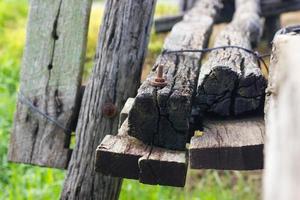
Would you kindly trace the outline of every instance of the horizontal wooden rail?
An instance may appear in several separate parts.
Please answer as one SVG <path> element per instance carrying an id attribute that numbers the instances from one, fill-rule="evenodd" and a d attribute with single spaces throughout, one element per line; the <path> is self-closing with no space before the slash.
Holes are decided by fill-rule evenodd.
<path id="1" fill-rule="evenodd" d="M 300 10 L 300 1 L 298 0 L 285 1 L 277 0 L 273 0 L 269 1 L 267 0 L 263 0 L 261 4 L 261 10 L 262 8 L 261 17 L 266 17 L 279 15 L 283 13 L 288 12 Z M 183 19 L 184 13 L 181 13 L 176 15 L 157 18 L 154 22 L 154 28 L 156 33 L 158 33 L 167 32 L 171 30 L 174 25 Z M 224 7 L 221 11 L 220 17 L 217 18 L 216 23 L 220 23 L 229 22 L 234 12 L 234 1 L 226 1 L 226 3 Z"/>
<path id="2" fill-rule="evenodd" d="M 190 167 L 193 169 L 209 169 L 232 170 L 254 170 L 263 168 L 263 149 L 265 138 L 265 130 L 263 117 L 251 117 L 249 118 L 224 120 L 210 119 L 206 119 L 203 123 L 204 130 L 203 131 L 203 135 L 192 137 L 189 150 L 189 157 Z"/>

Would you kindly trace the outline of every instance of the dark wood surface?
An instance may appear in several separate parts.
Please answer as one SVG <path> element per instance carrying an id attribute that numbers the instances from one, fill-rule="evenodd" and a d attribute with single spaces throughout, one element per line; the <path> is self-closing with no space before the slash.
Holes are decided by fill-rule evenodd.
<path id="1" fill-rule="evenodd" d="M 187 139 L 189 127 L 189 119 L 192 103 L 192 98 L 195 92 L 197 83 L 197 79 L 199 71 L 199 62 L 202 56 L 198 53 L 182 53 L 177 55 L 169 54 L 163 54 L 159 56 L 151 72 L 140 88 L 134 102 L 133 107 L 129 114 L 129 135 L 133 136 L 141 140 L 145 143 L 176 150 L 184 150 Z M 219 0 L 202 0 L 196 2 L 196 4 L 185 16 L 183 21 L 175 25 L 170 34 L 166 39 L 163 49 L 166 50 L 197 49 L 206 47 L 212 28 L 215 16 L 222 5 Z M 164 75 L 168 84 L 164 88 L 154 87 L 150 83 L 156 76 L 157 65 L 164 65 Z"/>
<path id="2" fill-rule="evenodd" d="M 283 13 L 289 12 L 296 11 L 300 10 L 300 0 L 262 0 L 261 3 L 261 17 L 270 17 L 282 14 Z M 170 31 L 175 24 L 179 21 L 183 19 L 184 13 L 181 13 L 173 16 L 167 16 L 159 18 L 158 17 L 155 21 L 154 26 L 156 33 L 166 32 Z M 216 23 L 219 23 L 230 22 L 231 19 L 233 15 L 235 7 L 234 4 L 234 0 L 226 0 L 226 3 L 221 11 L 219 16 L 221 16 L 216 19 Z"/>
<path id="3" fill-rule="evenodd" d="M 228 48 L 211 52 L 207 61 L 201 67 L 198 83 L 197 95 L 196 100 L 201 111 L 217 114 L 222 116 L 239 115 L 256 111 L 263 108 L 265 90 L 266 86 L 266 80 L 262 73 L 255 56 L 240 49 Z M 263 27 L 259 16 L 260 10 L 259 0 L 236 0 L 237 9 L 232 22 L 228 25 L 218 34 L 214 46 L 214 47 L 232 45 L 242 47 L 248 49 L 252 49 L 252 44 L 256 44 L 260 39 Z"/>
<path id="4" fill-rule="evenodd" d="M 203 123 L 204 128 L 202 136 L 194 136 L 191 140 L 189 151 L 189 155 L 190 167 L 193 169 L 209 169 L 232 170 L 248 170 L 263 169 L 263 149 L 265 138 L 265 130 L 263 117 L 253 117 L 251 118 L 224 120 L 215 120 L 217 119 L 205 120 Z"/>
<path id="5" fill-rule="evenodd" d="M 156 1 L 154 0 L 141 1 L 131 0 L 111 0 L 106 3 L 104 18 L 100 31 L 98 44 L 93 71 L 85 90 L 76 131 L 76 145 L 73 152 L 64 184 L 62 192 L 61 199 L 98 199 L 109 200 L 118 199 L 122 179 L 109 177 L 95 172 L 95 150 L 105 136 L 109 134 L 116 134 L 118 129 L 119 120 L 118 116 L 127 99 L 136 95 L 136 91 L 140 83 L 140 76 L 145 55 L 147 49 L 150 32 L 152 25 L 152 19 Z"/>

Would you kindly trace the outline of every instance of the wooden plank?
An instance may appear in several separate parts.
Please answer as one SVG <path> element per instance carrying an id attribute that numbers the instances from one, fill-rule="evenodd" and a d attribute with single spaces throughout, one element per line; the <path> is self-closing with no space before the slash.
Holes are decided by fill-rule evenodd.
<path id="1" fill-rule="evenodd" d="M 168 150 L 160 148 L 153 148 L 150 152 L 139 159 L 138 163 L 140 171 L 139 178 L 140 182 L 146 184 L 157 185 L 157 184 L 166 186 L 183 187 L 185 186 L 187 170 L 187 165 L 188 167 L 186 153 L 187 152 L 181 151 Z"/>
<path id="2" fill-rule="evenodd" d="M 132 109 L 129 114 L 129 135 L 133 136 L 141 140 L 147 144 L 152 144 L 170 149 L 183 150 L 185 149 L 189 127 L 189 119 L 192 103 L 192 99 L 196 86 L 197 78 L 199 70 L 199 62 L 201 58 L 201 54 L 189 53 L 184 53 L 176 55 L 172 54 L 160 55 L 150 74 L 140 88 L 137 95 Z M 206 47 L 216 14 L 222 5 L 220 0 L 202 0 L 196 2 L 196 5 L 185 15 L 185 19 L 173 27 L 172 31 L 166 39 L 164 46 L 164 50 L 178 50 L 187 48 L 192 49 L 200 49 Z M 164 66 L 164 75 L 166 79 L 167 85 L 162 88 L 152 86 L 151 83 L 156 76 L 156 70 L 159 65 Z"/>
<path id="3" fill-rule="evenodd" d="M 208 59 L 201 68 L 198 82 L 197 99 L 197 103 L 201 111 L 214 113 L 222 116 L 239 115 L 251 112 L 255 112 L 262 109 L 264 100 L 264 93 L 266 86 L 266 80 L 258 64 L 255 56 L 239 49 L 233 48 L 228 48 L 214 51 L 210 53 Z M 251 43 L 255 44 L 259 41 L 262 30 L 262 25 L 259 16 L 260 8 L 258 0 L 236 0 L 237 9 L 233 21 L 216 37 L 215 47 L 233 45 L 248 49 L 252 48 Z"/>
<path id="4" fill-rule="evenodd" d="M 300 49 L 300 26 L 292 28 L 284 29 L 275 36 L 273 43 L 273 50 L 271 58 L 269 81 L 267 92 L 267 99 L 265 109 L 266 131 L 267 139 L 265 151 L 265 159 L 266 163 L 264 173 L 264 200 L 300 199 L 299 187 L 300 183 L 299 163 L 300 147 L 299 143 L 300 139 L 300 123 L 299 125 L 300 113 L 299 103 L 300 95 L 299 89 L 300 83 L 300 66 L 299 68 L 300 59 L 299 55 Z"/>
<path id="5" fill-rule="evenodd" d="M 119 177 L 131 179 L 139 179 L 139 170 L 138 161 L 144 154 L 148 154 L 151 148 L 150 146 L 144 144 L 140 141 L 133 137 L 127 136 L 128 128 L 126 120 L 116 136 L 110 135 L 105 136 L 105 137 L 99 146 L 97 147 L 96 154 L 95 170 L 102 173 L 102 174 L 111 176 L 115 177 Z"/>
<path id="6" fill-rule="evenodd" d="M 248 170 L 263 169 L 263 146 L 265 138 L 265 134 L 263 117 L 252 117 L 252 118 L 221 120 L 214 120 L 210 119 L 203 122 L 204 131 L 202 136 L 194 136 L 191 140 L 189 151 L 190 168 L 194 169 L 209 169 L 232 170 Z"/>
<path id="7" fill-rule="evenodd" d="M 300 10 L 300 0 L 276 0 L 269 2 L 268 1 L 270 0 L 263 0 L 261 7 L 262 5 L 263 16 L 267 17 L 268 16 L 279 15 L 286 12 L 296 11 Z"/>
<path id="8" fill-rule="evenodd" d="M 87 33 L 91 4 L 91 0 L 72 0 L 68 1 L 56 0 L 32 0 L 30 3 L 30 9 L 26 41 L 26 46 L 24 52 L 20 81 L 20 94 L 14 121 L 14 125 L 10 140 L 10 146 L 8 156 L 9 161 L 25 163 L 43 166 L 59 168 L 66 168 L 68 164 L 71 153 L 69 146 L 71 133 L 62 129 L 41 115 L 33 111 L 28 104 L 32 104 L 35 107 L 60 123 L 66 130 L 71 129 L 71 125 L 75 117 L 79 101 L 82 72 L 82 68 L 85 54 Z"/>
<path id="9" fill-rule="evenodd" d="M 128 98 L 136 95 L 136 91 L 140 83 L 140 77 L 149 39 L 156 0 L 139 1 L 133 0 L 111 0 L 106 2 L 104 18 L 101 28 L 93 72 L 87 85 L 85 90 L 76 131 L 76 145 L 73 152 L 61 196 L 62 200 L 71 199 L 118 199 L 121 183 L 121 179 L 108 177 L 94 171 L 95 163 L 95 150 L 105 136 L 105 135 L 117 133 L 119 121 L 118 115 Z"/>
<path id="10" fill-rule="evenodd" d="M 175 24 L 183 20 L 184 16 L 187 11 L 174 15 L 160 17 L 154 20 L 154 28 L 156 33 L 161 33 L 168 32 L 172 29 Z M 223 23 L 225 22 L 229 22 L 232 20 L 233 14 L 235 9 L 233 3 L 235 1 L 231 0 L 227 0 L 220 12 L 216 17 L 214 21 L 215 24 Z M 186 10 L 190 10 L 191 9 L 190 7 Z"/>
<path id="11" fill-rule="evenodd" d="M 260 13 L 261 17 L 270 17 L 282 14 L 283 13 L 300 10 L 300 0 L 292 0 L 286 1 L 276 0 L 272 1 L 265 0 L 261 0 L 261 8 L 262 12 Z M 184 13 L 182 13 L 177 15 L 158 18 L 155 21 L 155 25 L 154 23 L 156 33 L 166 32 L 170 31 L 175 24 L 182 19 L 183 19 Z M 234 1 L 232 0 L 226 0 L 226 3 L 221 11 L 221 12 L 215 23 L 219 23 L 230 22 L 231 19 L 235 9 Z"/>
<path id="12" fill-rule="evenodd" d="M 98 147 L 96 151 L 96 159 L 95 170 L 109 176 L 133 179 L 138 179 L 142 183 L 155 185 L 157 184 L 170 186 L 183 187 L 185 184 L 187 169 L 187 164 L 186 153 L 183 151 L 176 151 L 168 150 L 156 147 L 151 147 L 150 145 L 146 145 L 139 140 L 128 135 L 128 121 L 125 120 L 117 136 L 107 135 Z"/>

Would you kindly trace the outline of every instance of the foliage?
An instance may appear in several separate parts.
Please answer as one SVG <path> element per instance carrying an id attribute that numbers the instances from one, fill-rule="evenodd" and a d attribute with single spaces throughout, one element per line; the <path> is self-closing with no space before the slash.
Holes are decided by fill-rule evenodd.
<path id="1" fill-rule="evenodd" d="M 26 18 L 28 10 L 27 0 L 0 0 L 0 199 L 10 199 L 14 200 L 33 199 L 59 199 L 65 173 L 59 170 L 49 169 L 19 164 L 8 163 L 6 157 L 9 138 L 9 132 L 11 131 L 18 87 L 18 78 L 25 38 L 25 30 Z M 216 171 L 207 171 L 203 172 L 190 172 L 187 187 L 184 189 L 156 186 L 148 186 L 138 183 L 137 181 L 125 180 L 122 188 L 121 199 L 163 199 L 205 199 L 209 200 L 222 199 L 257 199 L 258 193 L 257 185 L 260 176 L 249 175 L 245 176 L 240 173 L 220 173 Z M 87 50 L 87 55 L 85 71 L 85 80 L 90 71 L 96 47 L 99 25 L 101 21 L 103 10 L 103 6 L 95 6 L 92 13 L 89 32 Z M 156 35 L 153 33 L 150 40 L 149 51 L 146 62 L 145 68 L 149 70 L 161 48 L 165 35 Z M 176 7 L 165 4 L 160 4 L 157 8 L 156 15 L 169 14 L 178 11 Z"/>

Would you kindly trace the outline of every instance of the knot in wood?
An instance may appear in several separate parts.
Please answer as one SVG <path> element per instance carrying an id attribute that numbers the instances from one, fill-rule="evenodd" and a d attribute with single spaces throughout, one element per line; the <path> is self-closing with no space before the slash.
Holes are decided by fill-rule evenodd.
<path id="1" fill-rule="evenodd" d="M 105 117 L 112 118 L 116 116 L 117 110 L 116 106 L 113 103 L 109 102 L 107 103 L 105 103 L 102 107 L 102 113 Z"/>

